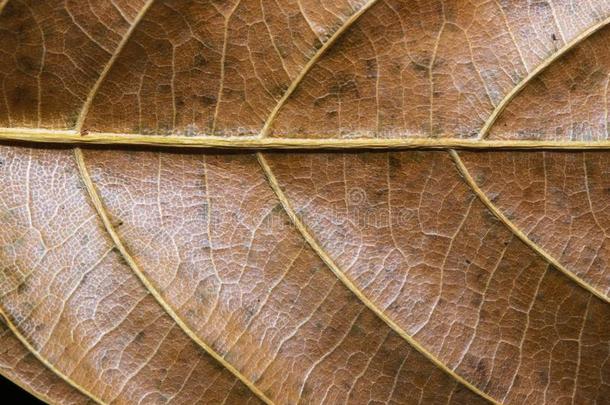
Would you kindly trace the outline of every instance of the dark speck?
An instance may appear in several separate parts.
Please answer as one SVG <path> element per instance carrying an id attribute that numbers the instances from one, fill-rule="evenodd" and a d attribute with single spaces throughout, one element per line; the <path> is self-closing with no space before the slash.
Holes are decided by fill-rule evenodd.
<path id="1" fill-rule="evenodd" d="M 402 163 L 400 158 L 396 157 L 391 155 L 389 158 L 389 164 L 390 168 L 392 171 L 399 170 L 401 169 Z"/>
<path id="2" fill-rule="evenodd" d="M 18 294 L 22 294 L 28 291 L 29 287 L 27 282 L 25 281 L 24 281 L 18 285 L 17 290 Z"/>

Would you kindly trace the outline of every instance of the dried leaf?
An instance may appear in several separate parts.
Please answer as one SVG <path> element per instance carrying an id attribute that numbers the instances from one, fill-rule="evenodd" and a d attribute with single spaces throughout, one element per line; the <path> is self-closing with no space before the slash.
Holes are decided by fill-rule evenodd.
<path id="1" fill-rule="evenodd" d="M 0 372 L 49 403 L 366 403 L 607 403 L 610 393 L 610 235 L 608 112 L 610 2 L 605 1 L 497 2 L 374 0 L 261 1 L 167 0 L 0 1 L 0 137 L 0 315 Z M 166 149 L 162 146 L 230 147 L 238 151 Z M 256 153 L 246 148 L 308 147 L 314 152 L 268 150 Z M 489 150 L 499 147 L 511 149 L 552 147 L 571 151 Z M 123 143 L 154 146 L 145 148 L 118 147 Z M 393 150 L 421 146 L 442 150 Z M 78 147 L 90 141 L 106 147 Z M 14 141 L 48 142 L 37 146 Z"/>
<path id="2" fill-rule="evenodd" d="M 85 404 L 94 403 L 50 370 L 33 355 L 13 334 L 4 323 L 0 322 L 0 369 L 2 375 L 18 384 L 41 400 L 49 403 L 68 404 Z"/>

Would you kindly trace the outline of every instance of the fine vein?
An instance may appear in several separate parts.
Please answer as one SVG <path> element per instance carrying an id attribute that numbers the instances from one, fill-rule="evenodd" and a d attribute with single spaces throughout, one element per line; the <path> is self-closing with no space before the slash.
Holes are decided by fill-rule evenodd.
<path id="1" fill-rule="evenodd" d="M 436 366 L 471 391 L 492 403 L 499 404 L 499 402 L 473 385 L 446 365 L 418 342 L 396 323 L 391 319 L 364 294 L 342 271 L 316 240 L 294 210 L 267 162 L 262 153 L 257 153 L 257 157 L 270 185 L 290 219 L 305 240 L 327 266 L 335 275 L 357 298 L 379 318 L 408 343 Z"/>
<path id="2" fill-rule="evenodd" d="M 478 139 L 485 139 L 488 135 L 491 129 L 501 114 L 508 105 L 533 79 L 537 77 L 545 70 L 556 61 L 579 44 L 603 28 L 610 23 L 610 17 L 607 17 L 580 34 L 546 59 L 517 84 L 500 102 L 488 118 L 478 135 Z"/>
<path id="3" fill-rule="evenodd" d="M 44 403 L 51 404 L 54 402 L 51 399 L 45 395 L 36 391 L 31 387 L 19 380 L 15 378 L 7 373 L 8 374 L 2 374 L 2 376 L 23 390 L 27 392 L 31 395 Z M 8 332 L 11 333 L 13 332 Z"/>
<path id="4" fill-rule="evenodd" d="M 70 378 L 59 370 L 45 358 L 30 344 L 26 338 L 18 329 L 4 311 L 5 310 L 0 306 L 0 317 L 2 321 L 10 330 L 14 335 L 24 346 L 31 353 L 47 368 L 62 379 L 68 384 L 98 404 L 105 404 L 103 401 Z"/>
<path id="5" fill-rule="evenodd" d="M 147 277 L 127 250 L 124 244 L 115 230 L 87 169 L 84 158 L 84 154 L 80 148 L 75 148 L 75 156 L 81 178 L 86 188 L 92 203 L 104 225 L 107 232 L 122 256 L 132 270 L 138 277 L 147 290 L 150 292 L 160 305 L 192 340 L 249 388 L 254 394 L 267 404 L 272 404 L 272 401 L 245 376 L 199 337 L 181 318 L 164 299 L 158 289 Z"/>
<path id="6" fill-rule="evenodd" d="M 75 148 L 75 157 L 79 170 L 81 178 L 86 187 L 91 200 L 109 235 L 119 251 L 132 270 L 138 277 L 145 287 L 155 298 L 159 304 L 191 339 L 243 383 L 258 397 L 267 404 L 273 403 L 255 385 L 208 345 L 199 338 L 194 332 L 165 301 L 155 286 L 149 281 L 125 247 L 111 223 L 105 209 L 86 168 L 83 154 L 81 148 Z M 71 136 L 76 136 L 81 139 L 86 138 L 80 136 L 83 129 L 83 125 L 94 98 L 109 72 L 139 24 L 155 0 L 148 0 L 142 8 L 110 59 L 90 92 L 79 116 L 75 131 L 68 131 Z"/>
<path id="7" fill-rule="evenodd" d="M 327 50 L 331 47 L 344 32 L 349 28 L 368 10 L 378 1 L 376 0 L 370 0 L 347 19 L 340 28 L 335 31 L 329 39 L 325 42 L 323 44 L 314 55 L 306 64 L 289 86 L 268 117 L 259 136 L 263 138 L 267 136 L 272 124 L 280 110 L 307 74 L 313 67 Z"/>
<path id="8" fill-rule="evenodd" d="M 517 237 L 553 267 L 564 273 L 567 277 L 578 285 L 605 302 L 610 304 L 610 298 L 605 295 L 589 284 L 574 273 L 566 268 L 550 254 L 534 242 L 497 208 L 478 185 L 455 150 L 450 150 L 449 152 L 463 178 L 475 194 L 486 207 Z"/>
<path id="9" fill-rule="evenodd" d="M 76 124 L 76 131 L 80 133 L 83 128 L 84 122 L 94 99 L 101 85 L 104 81 L 113 66 L 139 24 L 140 23 L 154 1 L 155 0 L 148 0 L 140 10 L 127 32 L 122 39 L 106 65 L 89 93 L 85 102 L 83 105 Z"/>

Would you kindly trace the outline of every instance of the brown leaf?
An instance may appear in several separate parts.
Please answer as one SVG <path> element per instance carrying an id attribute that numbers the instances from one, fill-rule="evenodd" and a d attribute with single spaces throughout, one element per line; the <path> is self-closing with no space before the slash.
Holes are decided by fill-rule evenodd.
<path id="1" fill-rule="evenodd" d="M 0 135 L 6 141 L 0 152 L 0 372 L 45 401 L 63 403 L 455 403 L 606 403 L 610 397 L 610 210 L 608 206 L 608 95 L 610 3 L 600 0 L 574 2 L 353 0 L 270 1 L 160 0 L 34 1 L 0 0 Z M 494 148 L 591 148 L 599 151 L 490 151 Z M 159 150 L 163 146 L 230 147 L 238 151 Z M 253 151 L 246 148 L 308 147 L 315 152 Z M 119 143 L 154 145 L 146 148 L 118 147 Z M 390 150 L 423 146 L 443 150 Z M 484 149 L 459 153 L 451 147 Z M 19 144 L 14 141 L 50 142 L 42 145 Z M 90 141 L 107 147 L 77 147 Z"/>
<path id="2" fill-rule="evenodd" d="M 50 370 L 33 355 L 26 346 L 21 343 L 2 321 L 0 324 L 0 369 L 3 376 L 11 380 L 45 402 L 63 404 L 87 404 L 93 402 Z"/>
<path id="3" fill-rule="evenodd" d="M 542 73 L 511 102 L 490 134 L 490 138 L 507 139 L 520 138 L 574 140 L 607 140 L 609 120 L 608 116 L 610 72 L 610 55 L 607 51 L 607 45 L 610 40 L 610 30 L 604 29 L 566 54 L 561 60 Z"/>

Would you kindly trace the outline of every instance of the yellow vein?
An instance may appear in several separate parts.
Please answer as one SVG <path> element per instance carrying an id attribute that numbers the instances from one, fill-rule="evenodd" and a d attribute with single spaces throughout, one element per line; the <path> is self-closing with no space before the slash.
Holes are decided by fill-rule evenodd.
<path id="1" fill-rule="evenodd" d="M 90 197 L 108 233 L 125 260 L 147 289 L 155 298 L 162 307 L 191 339 L 243 383 L 257 396 L 266 403 L 272 403 L 269 399 L 243 375 L 196 335 L 192 329 L 185 324 L 182 320 L 165 301 L 158 291 L 146 277 L 126 249 L 113 227 L 87 170 L 81 148 L 74 148 L 75 156 L 82 180 L 86 187 Z M 141 9 L 102 72 L 89 94 L 79 116 L 75 131 L 64 131 L 64 134 L 81 138 L 80 134 L 94 98 L 115 62 L 130 39 L 133 33 L 155 0 L 148 0 Z"/>
<path id="2" fill-rule="evenodd" d="M 3 377 L 10 381 L 14 384 L 18 386 L 23 390 L 27 392 L 42 402 L 48 404 L 53 404 L 52 399 L 45 395 L 34 390 L 33 388 L 14 377 L 14 376 L 2 373 L 0 373 Z"/>
<path id="3" fill-rule="evenodd" d="M 118 250 L 134 273 L 136 274 L 145 287 L 157 301 L 160 305 L 189 337 L 212 357 L 235 376 L 245 385 L 258 397 L 267 404 L 272 404 L 272 401 L 261 391 L 245 376 L 211 347 L 201 339 L 197 335 L 181 318 L 164 299 L 158 289 L 153 285 L 127 250 L 111 222 L 101 199 L 90 176 L 84 160 L 84 154 L 80 148 L 75 148 L 75 157 L 82 180 L 87 190 L 91 200 L 105 228 Z"/>
<path id="4" fill-rule="evenodd" d="M 576 46 L 603 28 L 610 23 L 610 17 L 608 17 L 587 29 L 565 45 L 545 60 L 533 70 L 512 89 L 500 102 L 488 118 L 478 135 L 478 139 L 485 139 L 488 134 L 500 115 L 508 105 L 525 87 L 529 83 L 552 64 Z"/>
<path id="5" fill-rule="evenodd" d="M 281 109 L 307 74 L 318 61 L 321 57 L 337 40 L 344 32 L 348 29 L 369 9 L 378 1 L 376 0 L 370 0 L 347 19 L 340 28 L 336 30 L 328 40 L 322 44 L 322 45 L 309 61 L 306 64 L 289 86 L 268 117 L 261 131 L 260 136 L 264 138 L 267 136 L 273 122 Z"/>
<path id="6" fill-rule="evenodd" d="M 221 102 L 224 89 L 226 60 L 226 55 L 228 42 L 229 28 L 230 21 L 233 15 L 241 3 L 241 1 L 236 1 L 234 5 L 227 16 L 225 16 L 223 35 L 223 45 L 220 63 L 220 71 L 219 86 L 216 101 L 215 110 L 212 122 L 212 133 L 214 133 L 216 128 L 217 118 L 219 113 Z"/>
<path id="7" fill-rule="evenodd" d="M 45 394 L 37 391 L 31 386 L 25 383 L 21 380 L 18 372 L 10 373 L 0 371 L 0 375 L 1 375 L 8 380 L 41 401 L 48 404 L 52 404 L 53 400 Z M 10 329 L 6 332 L 16 338 L 15 339 L 19 340 L 13 332 Z M 3 317 L 0 316 L 0 324 L 6 324 Z M 50 372 L 46 367 L 43 364 L 43 368 Z M 70 386 L 71 388 L 75 387 Z"/>
<path id="8" fill-rule="evenodd" d="M 0 2 L 0 14 L 1 14 L 5 7 L 8 3 L 9 0 L 3 0 L 1 1 Z"/>
<path id="9" fill-rule="evenodd" d="M 487 196 L 483 190 L 478 185 L 455 150 L 450 150 L 449 152 L 455 163 L 459 171 L 469 186 L 485 206 L 517 237 L 553 267 L 557 269 L 578 285 L 605 302 L 610 304 L 610 298 L 605 295 L 573 273 L 567 269 L 558 261 L 541 247 L 535 243 L 499 210 Z"/>
<path id="10" fill-rule="evenodd" d="M 105 404 L 103 401 L 67 376 L 56 368 L 37 351 L 20 332 L 7 315 L 2 307 L 0 307 L 0 317 L 5 324 L 19 341 L 23 344 L 26 349 L 30 352 L 47 368 L 77 390 L 98 404 Z"/>
<path id="11" fill-rule="evenodd" d="M 294 210 L 267 162 L 262 153 L 257 153 L 257 157 L 270 185 L 290 219 L 305 240 L 321 259 L 342 283 L 368 308 L 378 317 L 383 321 L 395 332 L 436 366 L 458 382 L 478 395 L 494 404 L 500 403 L 476 387 L 452 370 L 439 359 L 431 353 L 391 319 L 378 307 L 345 275 L 338 266 L 319 244 Z"/>
<path id="12" fill-rule="evenodd" d="M 83 128 L 84 122 L 87 116 L 93 100 L 102 84 L 124 48 L 130 39 L 133 33 L 154 1 L 155 0 L 148 0 L 140 10 L 126 33 L 121 40 L 119 44 L 106 65 L 89 93 L 85 102 L 83 105 L 76 124 L 76 131 L 80 133 Z"/>
<path id="13" fill-rule="evenodd" d="M 340 150 L 360 149 L 383 150 L 420 149 L 505 149 L 528 150 L 548 149 L 565 150 L 610 150 L 610 140 L 592 141 L 515 140 L 462 139 L 457 137 L 437 138 L 368 138 L 346 139 L 337 138 L 327 139 L 295 138 L 224 137 L 214 136 L 176 136 L 106 133 L 92 133 L 82 136 L 77 131 L 18 128 L 0 128 L 0 141 L 14 141 L 21 142 L 72 145 L 77 146 L 81 145 L 138 146 L 168 148 L 259 150 Z"/>

